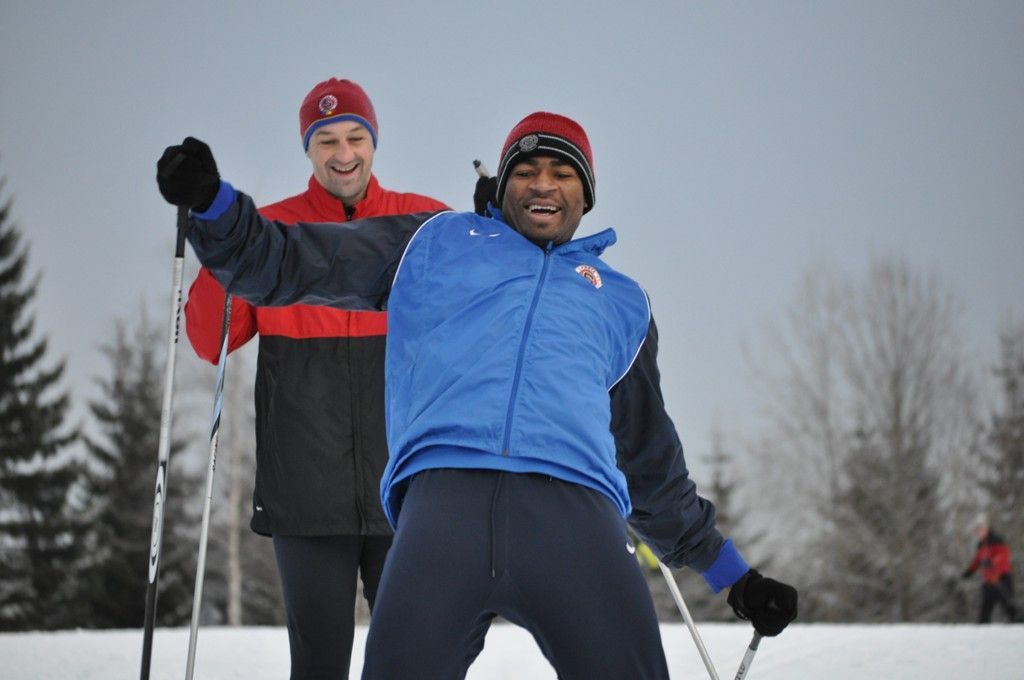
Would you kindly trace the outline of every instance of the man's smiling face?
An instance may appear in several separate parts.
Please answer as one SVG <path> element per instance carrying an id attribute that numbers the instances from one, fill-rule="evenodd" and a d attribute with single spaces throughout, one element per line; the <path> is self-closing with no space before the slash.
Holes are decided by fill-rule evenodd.
<path id="1" fill-rule="evenodd" d="M 342 121 L 321 126 L 312 135 L 307 153 L 313 167 L 314 176 L 325 189 L 348 206 L 352 206 L 364 197 L 370 179 L 374 153 L 373 141 L 370 132 L 361 124 L 351 121 Z"/>
<path id="2" fill-rule="evenodd" d="M 501 207 L 502 214 L 510 226 L 537 245 L 544 246 L 549 242 L 558 245 L 571 239 L 580 224 L 584 207 L 584 195 L 582 181 L 573 165 L 556 157 L 548 156 L 535 156 L 517 163 L 510 172 Z"/>

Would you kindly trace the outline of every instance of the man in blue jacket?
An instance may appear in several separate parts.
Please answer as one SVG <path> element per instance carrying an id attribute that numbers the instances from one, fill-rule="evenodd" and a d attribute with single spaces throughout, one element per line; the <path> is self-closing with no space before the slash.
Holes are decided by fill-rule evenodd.
<path id="1" fill-rule="evenodd" d="M 385 568 L 367 642 L 364 678 L 461 678 L 481 648 L 490 622 L 499 615 L 530 630 L 561 678 L 668 678 L 655 612 L 638 565 L 627 550 L 627 522 L 670 567 L 689 566 L 701 572 L 714 592 L 729 588 L 728 602 L 762 634 L 777 635 L 796 617 L 797 591 L 749 568 L 736 548 L 714 528 L 714 507 L 698 495 L 688 473 L 678 435 L 664 408 L 656 359 L 657 333 L 646 296 L 638 285 L 599 258 L 617 237 L 611 229 L 573 241 L 583 215 L 595 204 L 595 180 L 589 139 L 575 120 L 540 111 L 524 118 L 509 134 L 501 154 L 492 217 L 454 212 L 374 218 L 340 225 L 299 225 L 286 230 L 258 216 L 249 198 L 220 180 L 209 147 L 193 138 L 167 149 L 158 164 L 158 184 L 167 201 L 192 208 L 191 242 L 199 258 L 227 290 L 259 306 L 305 303 L 389 311 L 386 388 L 390 459 L 381 484 L 381 501 L 397 535 Z"/>

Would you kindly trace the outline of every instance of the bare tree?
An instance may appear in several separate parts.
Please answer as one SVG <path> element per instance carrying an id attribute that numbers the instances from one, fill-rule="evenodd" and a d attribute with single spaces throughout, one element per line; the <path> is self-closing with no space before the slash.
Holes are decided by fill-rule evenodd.
<path id="1" fill-rule="evenodd" d="M 839 490 L 844 447 L 842 432 L 848 425 L 845 410 L 850 397 L 841 376 L 840 337 L 849 302 L 839 280 L 830 269 L 823 267 L 805 272 L 796 295 L 780 322 L 766 326 L 761 343 L 745 352 L 753 369 L 767 424 L 752 448 L 748 476 L 751 481 L 742 488 L 751 526 L 770 539 L 767 543 L 787 546 L 792 559 L 778 561 L 779 576 L 821 593 L 817 585 L 829 568 L 832 556 L 820 550 L 821 535 L 827 533 L 830 507 Z M 829 599 L 826 595 L 801 602 L 801 618 L 820 616 Z"/>
<path id="2" fill-rule="evenodd" d="M 1006 320 L 999 331 L 1000 357 L 995 372 L 999 385 L 999 404 L 991 415 L 988 431 L 988 444 L 982 460 L 980 485 L 984 492 L 983 507 L 989 512 L 990 520 L 1016 552 L 1015 571 L 1017 584 L 1024 578 L 1024 560 L 1020 557 L 1024 548 L 1024 435 L 1024 325 Z"/>
<path id="3" fill-rule="evenodd" d="M 799 580 L 813 583 L 804 611 L 816 618 L 855 620 L 939 620 L 952 618 L 951 602 L 946 593 L 956 591 L 957 539 L 950 515 L 967 500 L 954 492 L 962 482 L 959 467 L 975 430 L 970 366 L 960 338 L 958 305 L 934 277 L 918 275 L 904 260 L 875 259 L 862 282 L 848 282 L 825 270 L 808 276 L 782 330 L 771 338 L 771 357 L 761 372 L 770 406 L 771 424 L 756 461 L 776 492 L 765 512 L 789 528 L 787 540 L 795 540 L 801 568 L 790 567 Z"/>

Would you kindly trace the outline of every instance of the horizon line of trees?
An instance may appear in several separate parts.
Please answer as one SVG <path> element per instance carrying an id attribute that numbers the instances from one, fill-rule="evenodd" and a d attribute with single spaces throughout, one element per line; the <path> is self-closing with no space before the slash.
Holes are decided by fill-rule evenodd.
<path id="1" fill-rule="evenodd" d="M 1007 320 L 998 330 L 999 350 L 989 382 L 964 347 L 961 309 L 936 277 L 922 275 L 898 258 L 875 258 L 862 278 L 845 277 L 832 270 L 808 271 L 803 285 L 784 315 L 748 354 L 762 393 L 766 418 L 755 439 L 735 445 L 738 436 L 718 426 L 707 459 L 712 472 L 701 492 L 715 502 L 721 531 L 736 538 L 753 564 L 796 585 L 801 591 L 801 622 L 973 621 L 977 586 L 958 578 L 973 552 L 968 520 L 984 509 L 1012 548 L 1024 551 L 1024 325 Z M 92 435 L 68 424 L 69 393 L 60 386 L 66 364 L 49 356 L 47 342 L 36 332 L 30 307 L 40 278 L 29 276 L 29 249 L 11 218 L 11 198 L 0 206 L 0 631 L 142 627 L 163 381 L 164 339 L 144 309 L 112 323 L 112 338 L 101 348 L 110 370 L 97 380 L 98 393 L 88 401 Z M 227 375 L 225 422 L 219 459 L 227 459 L 227 475 L 218 475 L 202 619 L 205 623 L 283 625 L 284 616 L 271 544 L 246 527 L 254 464 L 251 361 L 235 359 Z M 172 443 L 158 606 L 158 625 L 185 625 L 190 617 L 208 441 L 205 430 L 176 426 Z M 208 410 L 212 370 L 194 370 L 177 380 L 175 422 Z M 732 621 L 725 597 L 711 595 L 698 574 L 676 574 L 696 619 Z M 647 572 L 660 616 L 679 618 L 659 571 Z M 1024 578 L 1024 559 L 1017 558 L 1016 578 Z"/>

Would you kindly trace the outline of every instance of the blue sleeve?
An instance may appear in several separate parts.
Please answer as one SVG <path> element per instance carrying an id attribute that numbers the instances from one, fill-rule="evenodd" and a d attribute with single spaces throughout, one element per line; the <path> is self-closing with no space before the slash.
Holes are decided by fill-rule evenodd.
<path id="1" fill-rule="evenodd" d="M 300 224 L 289 226 L 262 218 L 249 197 L 223 182 L 210 208 L 202 213 L 193 214 L 188 238 L 199 259 L 227 291 L 257 306 L 279 306 L 297 303 L 316 304 L 355 310 L 385 310 L 395 272 L 406 245 L 418 227 L 430 217 L 429 213 L 384 216 L 335 224 Z"/>
<path id="2" fill-rule="evenodd" d="M 652 316 L 646 338 L 631 368 L 611 392 L 612 419 L 611 429 L 616 441 L 618 465 L 626 477 L 633 510 L 628 520 L 634 530 L 663 562 L 673 568 L 688 566 L 702 573 L 715 593 L 737 581 L 749 568 L 731 542 L 724 539 L 715 526 L 715 509 L 712 503 L 698 495 L 695 483 L 690 479 L 681 443 L 674 425 L 666 412 L 660 386 L 660 372 L 657 365 L 657 329 Z"/>

